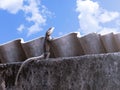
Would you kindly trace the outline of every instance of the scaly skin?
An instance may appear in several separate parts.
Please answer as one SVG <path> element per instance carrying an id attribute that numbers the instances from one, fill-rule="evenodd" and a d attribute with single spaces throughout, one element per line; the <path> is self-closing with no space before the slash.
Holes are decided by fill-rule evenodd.
<path id="1" fill-rule="evenodd" d="M 51 40 L 51 35 L 53 31 L 54 27 L 51 27 L 51 29 L 50 27 L 46 33 L 44 43 L 44 59 L 48 59 L 50 55 L 50 45 L 52 38 Z"/>

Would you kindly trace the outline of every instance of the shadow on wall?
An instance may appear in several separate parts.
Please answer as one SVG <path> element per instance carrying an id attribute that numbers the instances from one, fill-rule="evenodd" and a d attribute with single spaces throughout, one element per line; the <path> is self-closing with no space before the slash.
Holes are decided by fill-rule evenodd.
<path id="1" fill-rule="evenodd" d="M 115 34 L 111 33 L 104 35 L 97 34 L 95 33 L 91 33 L 82 37 L 77 37 L 78 33 L 71 33 L 69 34 L 52 40 L 50 54 L 51 52 L 51 58 L 64 57 L 79 56 L 87 54 L 99 54 L 103 53 L 118 52 L 120 51 L 120 34 Z M 3 63 L 18 62 L 26 60 L 27 58 L 40 56 L 43 52 L 43 49 L 44 37 L 40 37 L 40 38 L 27 42 L 23 43 L 22 44 L 21 39 L 18 39 L 7 43 L 2 45 L 0 45 L 0 62 Z"/>

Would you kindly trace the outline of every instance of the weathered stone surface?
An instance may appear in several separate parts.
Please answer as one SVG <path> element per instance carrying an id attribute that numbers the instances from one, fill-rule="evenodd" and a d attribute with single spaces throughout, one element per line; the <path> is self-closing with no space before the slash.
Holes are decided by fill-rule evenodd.
<path id="1" fill-rule="evenodd" d="M 63 36 L 64 37 L 54 39 L 51 44 L 51 48 L 52 52 L 54 55 L 54 57 L 66 57 L 79 56 L 84 54 L 83 51 L 83 50 L 79 42 L 78 37 L 77 38 L 78 33 L 70 33 L 70 34 Z"/>
<path id="2" fill-rule="evenodd" d="M 7 90 L 120 90 L 120 53 L 113 53 L 109 54 L 97 54 L 81 56 L 77 57 L 61 58 L 52 59 L 46 60 L 39 60 L 30 63 L 25 66 L 27 67 L 24 67 L 20 75 L 19 79 L 18 86 L 14 86 L 14 82 L 15 76 L 19 67 L 21 63 L 17 63 L 2 65 L 0 65 L 0 72 L 4 72 L 4 76 L 7 87 Z"/>
<path id="3" fill-rule="evenodd" d="M 103 44 L 103 46 L 104 46 L 107 53 L 116 52 L 120 51 L 119 50 L 117 47 L 117 45 L 115 41 L 114 34 L 112 33 L 108 33 L 110 34 L 103 35 L 101 36 L 101 40 Z"/>
<path id="4" fill-rule="evenodd" d="M 22 43 L 22 46 L 26 56 L 27 56 L 27 58 L 39 56 L 42 54 L 43 54 L 43 49 L 44 37 L 39 37 L 41 38 L 38 38 L 34 40 L 28 42 Z"/>
<path id="5" fill-rule="evenodd" d="M 114 35 L 114 37 L 116 45 L 118 51 L 120 51 L 120 33 L 118 33 Z"/>
<path id="6" fill-rule="evenodd" d="M 95 33 L 91 33 L 89 34 L 84 36 L 80 38 L 79 37 L 79 41 L 83 49 L 85 55 L 86 54 L 98 54 L 105 53 L 105 49 L 101 41 L 100 36 L 100 35 Z"/>
<path id="7" fill-rule="evenodd" d="M 17 62 L 24 61 L 26 58 L 26 56 L 23 50 L 21 43 L 21 39 L 16 39 L 18 40 L 11 41 L 5 44 L 1 45 L 0 46 L 0 62 L 2 63 L 6 63 Z"/>

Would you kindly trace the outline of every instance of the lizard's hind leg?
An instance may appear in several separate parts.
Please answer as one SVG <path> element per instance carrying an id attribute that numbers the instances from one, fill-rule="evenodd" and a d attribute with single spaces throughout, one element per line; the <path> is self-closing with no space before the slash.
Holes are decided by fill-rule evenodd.
<path id="1" fill-rule="evenodd" d="M 46 52 L 44 55 L 44 59 L 48 59 L 50 56 L 50 52 Z"/>

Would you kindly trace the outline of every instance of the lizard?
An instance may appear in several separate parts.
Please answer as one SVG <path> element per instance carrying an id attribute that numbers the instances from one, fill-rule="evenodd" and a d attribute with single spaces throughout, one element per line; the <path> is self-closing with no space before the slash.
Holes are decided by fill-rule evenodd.
<path id="1" fill-rule="evenodd" d="M 50 55 L 50 50 L 51 42 L 52 38 L 51 35 L 54 29 L 54 27 L 50 27 L 52 28 L 49 28 L 45 35 L 44 46 L 43 50 L 44 48 L 44 59 L 48 59 Z"/>
<path id="2" fill-rule="evenodd" d="M 48 29 L 45 35 L 43 47 L 43 54 L 39 56 L 34 58 L 34 57 L 28 59 L 23 62 L 20 67 L 17 73 L 15 80 L 15 85 L 17 85 L 19 75 L 22 70 L 23 67 L 28 63 L 35 60 L 44 59 L 48 59 L 50 55 L 50 45 L 51 39 L 52 41 L 51 35 L 54 29 L 54 27 L 52 27 Z"/>

